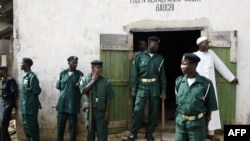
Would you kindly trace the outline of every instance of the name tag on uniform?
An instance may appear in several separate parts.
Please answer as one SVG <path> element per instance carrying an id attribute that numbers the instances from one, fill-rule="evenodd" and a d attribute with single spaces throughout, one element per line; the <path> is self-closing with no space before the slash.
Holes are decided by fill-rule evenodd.
<path id="1" fill-rule="evenodd" d="M 25 84 L 23 85 L 27 85 L 28 84 L 28 80 L 26 78 L 23 83 Z"/>
<path id="2" fill-rule="evenodd" d="M 96 102 L 98 102 L 98 98 L 96 98 Z"/>

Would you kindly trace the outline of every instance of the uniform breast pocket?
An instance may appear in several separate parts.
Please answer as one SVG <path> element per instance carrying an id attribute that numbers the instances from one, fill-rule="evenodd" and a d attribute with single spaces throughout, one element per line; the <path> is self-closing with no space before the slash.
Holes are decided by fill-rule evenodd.
<path id="1" fill-rule="evenodd" d="M 61 79 L 60 82 L 60 88 L 63 89 L 65 88 L 67 81 L 66 79 Z"/>
<path id="2" fill-rule="evenodd" d="M 106 108 L 106 100 L 102 98 L 99 98 L 97 105 L 97 109 L 100 110 L 105 110 Z"/>
<path id="3" fill-rule="evenodd" d="M 2 87 L 2 90 L 6 90 L 7 89 L 7 85 L 5 83 Z"/>
<path id="4" fill-rule="evenodd" d="M 140 70 L 144 72 L 145 71 L 147 71 L 148 67 L 148 63 L 144 61 L 142 61 L 139 65 Z"/>
<path id="5" fill-rule="evenodd" d="M 201 88 L 196 91 L 198 92 L 191 94 L 193 95 L 193 99 L 192 97 L 194 103 L 197 103 L 204 102 L 206 97 L 206 89 L 205 88 Z"/>
<path id="6" fill-rule="evenodd" d="M 177 93 L 176 98 L 176 104 L 181 105 L 182 103 L 185 98 L 184 97 L 184 92 L 185 91 L 181 90 Z"/>

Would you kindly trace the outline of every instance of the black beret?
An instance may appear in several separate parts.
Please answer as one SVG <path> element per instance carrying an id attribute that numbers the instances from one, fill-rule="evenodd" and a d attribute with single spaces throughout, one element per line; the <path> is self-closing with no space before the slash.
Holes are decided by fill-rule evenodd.
<path id="1" fill-rule="evenodd" d="M 159 42 L 160 42 L 160 39 L 158 37 L 154 36 L 150 36 L 149 38 L 148 36 L 148 41 Z"/>
<path id="2" fill-rule="evenodd" d="M 25 58 L 27 57 L 23 58 L 23 62 L 29 65 L 30 66 L 34 65 L 33 64 L 33 62 L 31 58 Z"/>
<path id="3" fill-rule="evenodd" d="M 185 53 L 183 56 L 182 60 L 188 60 L 192 62 L 197 63 L 200 61 L 200 58 L 196 55 L 192 53 Z"/>
<path id="4" fill-rule="evenodd" d="M 104 63 L 102 61 L 98 60 L 93 60 L 92 62 L 91 60 L 91 65 L 102 65 Z"/>
<path id="5" fill-rule="evenodd" d="M 0 70 L 8 70 L 8 67 L 4 66 L 0 66 Z"/>
<path id="6" fill-rule="evenodd" d="M 73 56 L 71 56 L 67 58 L 67 61 L 71 61 L 76 60 L 77 62 L 78 58 L 79 57 Z"/>

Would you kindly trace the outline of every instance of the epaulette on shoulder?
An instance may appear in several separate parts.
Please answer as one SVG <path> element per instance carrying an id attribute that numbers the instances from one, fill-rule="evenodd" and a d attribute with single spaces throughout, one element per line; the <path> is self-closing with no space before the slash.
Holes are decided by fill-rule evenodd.
<path id="1" fill-rule="evenodd" d="M 206 81 L 207 83 L 211 83 L 210 82 L 212 83 L 213 82 L 209 79 L 203 76 L 199 76 Z"/>
<path id="2" fill-rule="evenodd" d="M 65 69 L 61 71 L 60 74 L 64 73 L 68 71 L 69 70 Z"/>
<path id="3" fill-rule="evenodd" d="M 29 76 L 32 76 L 37 75 L 35 73 L 31 71 L 29 74 Z"/>
<path id="4" fill-rule="evenodd" d="M 141 52 L 136 52 L 134 53 L 134 57 L 136 57 L 142 54 L 144 52 L 139 51 Z"/>
<path id="5" fill-rule="evenodd" d="M 83 74 L 80 70 L 76 70 L 77 73 L 83 75 Z"/>
<path id="6" fill-rule="evenodd" d="M 176 81 L 179 81 L 183 79 L 184 75 L 182 75 L 178 77 L 177 76 Z"/>

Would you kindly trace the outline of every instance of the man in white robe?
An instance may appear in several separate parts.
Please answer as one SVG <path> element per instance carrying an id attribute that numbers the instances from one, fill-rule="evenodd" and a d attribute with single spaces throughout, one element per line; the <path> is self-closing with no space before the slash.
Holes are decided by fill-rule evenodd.
<path id="1" fill-rule="evenodd" d="M 218 108 L 219 106 L 218 101 L 218 97 L 216 85 L 215 74 L 215 69 L 229 82 L 231 83 L 238 84 L 238 80 L 226 66 L 222 61 L 212 50 L 208 49 L 209 43 L 207 37 L 199 37 L 196 42 L 198 46 L 198 51 L 193 53 L 196 54 L 199 58 L 200 56 L 201 61 L 199 63 L 197 67 L 197 71 L 199 74 L 204 76 L 211 80 L 214 86 L 216 97 Z M 214 134 L 214 131 L 218 129 L 221 129 L 221 122 L 220 117 L 219 110 L 211 112 L 211 119 L 209 122 L 208 127 L 208 131 L 209 131 L 206 136 L 206 138 L 211 139 L 209 140 L 215 141 L 217 140 Z"/>

